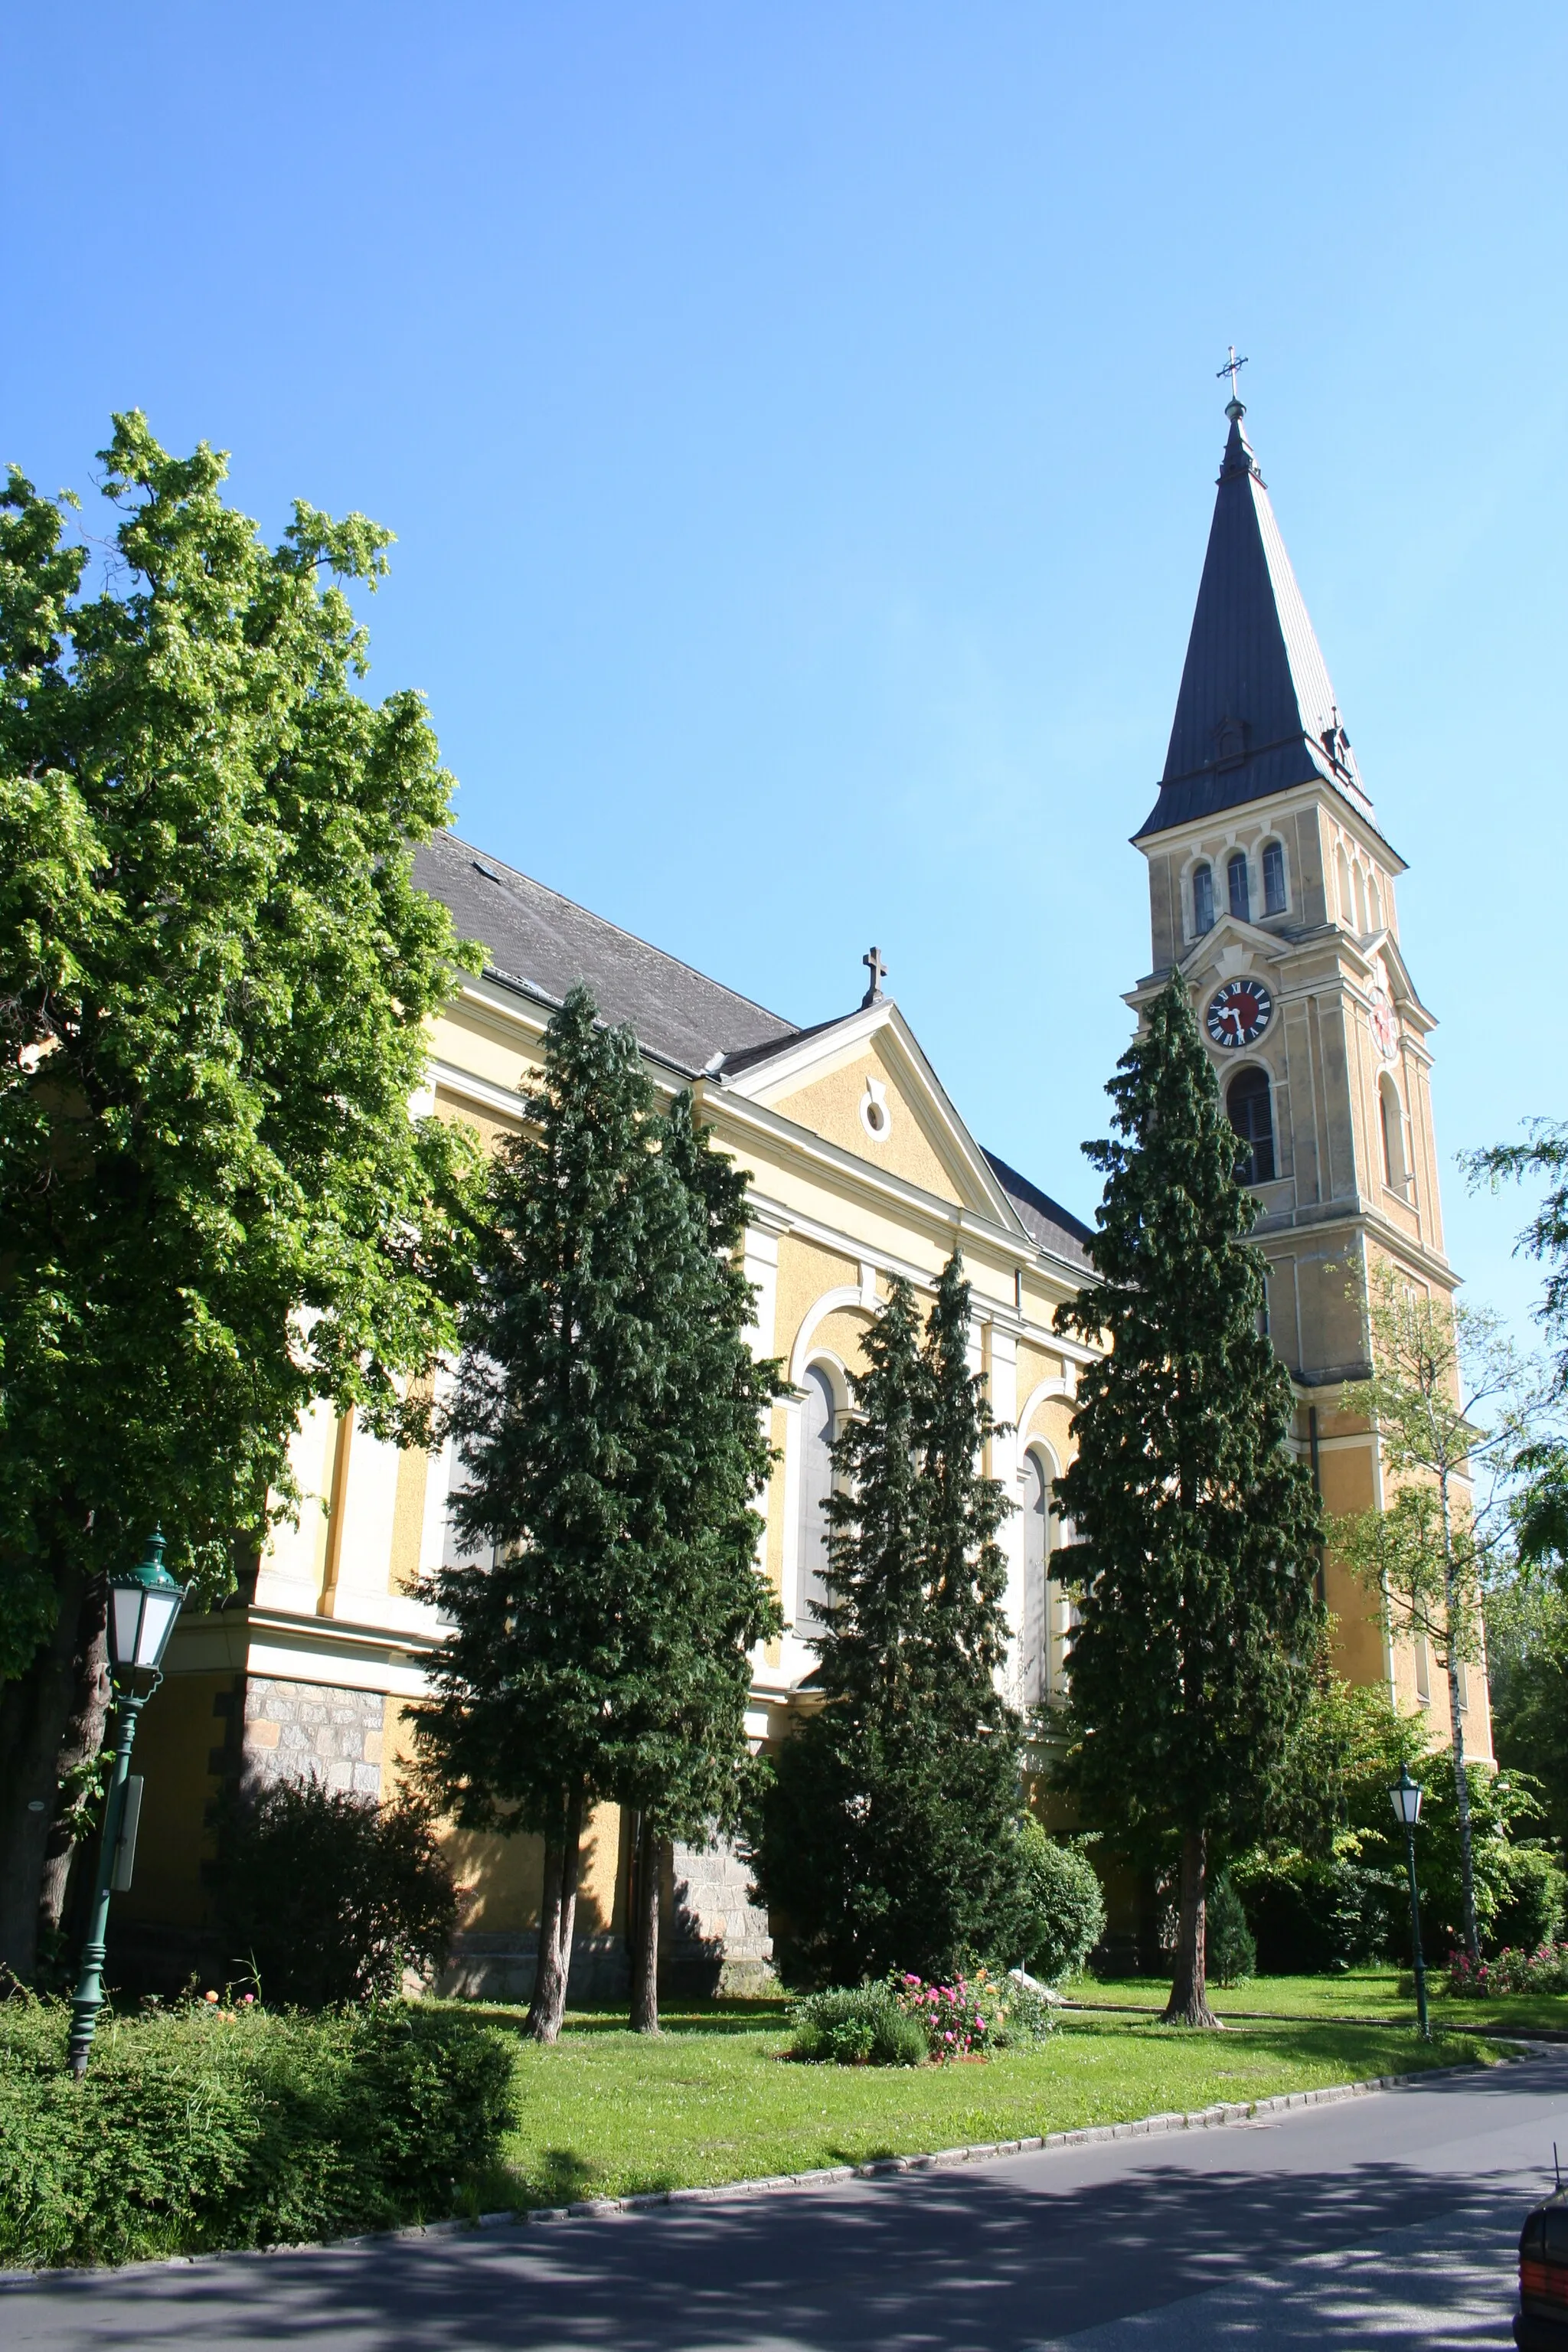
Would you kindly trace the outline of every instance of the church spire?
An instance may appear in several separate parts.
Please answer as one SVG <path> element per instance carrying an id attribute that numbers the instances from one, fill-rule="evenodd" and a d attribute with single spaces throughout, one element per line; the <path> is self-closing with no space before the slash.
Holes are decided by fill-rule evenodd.
<path id="1" fill-rule="evenodd" d="M 1289 563 L 1260 470 L 1244 428 L 1246 407 L 1236 395 L 1232 368 L 1232 391 L 1226 411 L 1229 425 L 1211 530 L 1159 798 L 1140 835 L 1155 834 L 1311 781 L 1327 782 L 1368 816 L 1371 813 L 1317 639 Z"/>

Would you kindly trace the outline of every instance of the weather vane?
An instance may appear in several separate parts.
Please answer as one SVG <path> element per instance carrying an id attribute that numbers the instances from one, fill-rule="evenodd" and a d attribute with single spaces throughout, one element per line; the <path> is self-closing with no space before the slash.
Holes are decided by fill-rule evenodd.
<path id="1" fill-rule="evenodd" d="M 1239 369 L 1247 363 L 1247 357 L 1237 357 L 1233 343 L 1228 346 L 1228 360 L 1216 373 L 1216 377 L 1229 376 L 1231 383 L 1231 395 L 1233 402 L 1238 398 L 1237 378 Z"/>

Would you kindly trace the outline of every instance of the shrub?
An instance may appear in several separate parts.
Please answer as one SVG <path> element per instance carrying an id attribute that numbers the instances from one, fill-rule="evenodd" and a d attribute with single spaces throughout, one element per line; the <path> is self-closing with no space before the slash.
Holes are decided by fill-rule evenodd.
<path id="1" fill-rule="evenodd" d="M 0 2265 L 117 2263 L 142 2257 L 287 2243 L 433 2217 L 458 2208 L 496 2158 L 510 2116 L 512 2055 L 503 2036 L 467 2017 L 391 2003 L 316 2019 L 212 2006 L 102 2021 L 86 2079 L 77 2084 L 64 2071 L 68 2008 L 62 2002 L 13 2000 L 0 2008 Z"/>
<path id="2" fill-rule="evenodd" d="M 1207 1899 L 1205 1930 L 1205 1962 L 1208 1972 L 1221 1987 L 1233 1987 L 1256 1974 L 1258 1960 L 1257 1948 L 1249 1929 L 1245 1907 L 1227 1873 L 1220 1873 Z"/>
<path id="3" fill-rule="evenodd" d="M 1105 1910 L 1099 1879 L 1081 1847 L 1058 1843 L 1049 1839 L 1037 1821 L 1030 1815 L 1021 1825 L 1020 1842 L 1027 1926 L 1024 1964 L 1034 1974 L 1051 1985 L 1079 1972 L 1104 1932 Z"/>
<path id="4" fill-rule="evenodd" d="M 1394 1948 L 1403 1919 L 1407 1938 L 1408 1905 L 1403 1871 L 1373 1866 L 1341 1854 L 1317 1860 L 1296 1853 L 1278 1861 L 1251 1856 L 1232 1874 L 1256 1947 L 1256 1966 L 1266 1974 L 1313 1974 L 1383 1958 Z"/>
<path id="5" fill-rule="evenodd" d="M 900 2006 L 889 1984 L 875 1984 L 853 1989 L 833 1989 L 816 1993 L 796 2003 L 791 2012 L 795 2031 L 790 2055 L 807 2062 L 846 2064 L 919 2065 L 928 2054 L 927 2037 L 922 2026 Z"/>
<path id="6" fill-rule="evenodd" d="M 1533 1950 L 1508 1948 L 1472 1966 L 1463 1949 L 1456 1950 L 1449 1960 L 1447 1980 L 1449 1992 L 1462 1998 L 1485 1998 L 1524 1992 L 1555 1994 L 1568 1992 L 1568 1944 L 1543 1943 Z"/>
<path id="7" fill-rule="evenodd" d="M 311 1781 L 279 1781 L 233 1810 L 221 1829 L 216 1891 L 219 1917 L 235 1969 L 253 1969 L 259 1992 L 271 2006 L 292 2003 L 313 2008 L 397 1994 L 408 1969 L 426 1976 L 445 1958 L 456 1919 L 456 1890 L 426 1809 L 405 1794 L 384 1805 Z"/>
<path id="8" fill-rule="evenodd" d="M 1532 1950 L 1554 1942 L 1563 1926 L 1565 1882 L 1563 1869 L 1548 1848 L 1533 1844 L 1502 1844 L 1495 1839 L 1490 1874 L 1497 1895 L 1489 1924 L 1489 1940 L 1500 1948 Z"/>

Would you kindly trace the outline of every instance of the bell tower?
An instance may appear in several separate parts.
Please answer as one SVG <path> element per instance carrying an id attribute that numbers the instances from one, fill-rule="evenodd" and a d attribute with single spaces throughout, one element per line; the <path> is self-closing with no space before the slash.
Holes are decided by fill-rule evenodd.
<path id="1" fill-rule="evenodd" d="M 1340 1412 L 1341 1385 L 1365 1371 L 1369 1339 L 1355 1283 L 1373 1258 L 1391 1260 L 1414 1287 L 1449 1296 L 1457 1282 L 1445 1256 L 1429 1085 L 1434 1018 L 1421 1003 L 1399 945 L 1396 885 L 1406 866 L 1381 832 L 1250 443 L 1232 380 L 1228 436 L 1163 775 L 1153 809 L 1133 839 L 1149 865 L 1152 970 L 1127 1000 L 1139 1010 L 1177 969 L 1188 982 L 1261 1213 L 1253 1236 L 1268 1258 L 1269 1332 L 1297 1391 L 1299 1444 L 1331 1513 L 1368 1510 L 1384 1500 L 1376 1434 Z M 1359 1684 L 1382 1680 L 1402 1706 L 1429 1708 L 1434 1740 L 1449 1737 L 1446 1688 L 1415 1642 L 1388 1640 L 1376 1602 L 1330 1558 L 1325 1577 L 1340 1670 Z M 1466 1752 L 1490 1756 L 1484 1675 L 1471 1675 L 1466 1711 Z"/>

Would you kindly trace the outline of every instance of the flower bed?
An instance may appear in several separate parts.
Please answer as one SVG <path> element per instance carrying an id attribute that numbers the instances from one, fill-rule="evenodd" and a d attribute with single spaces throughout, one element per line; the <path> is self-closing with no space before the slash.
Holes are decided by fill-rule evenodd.
<path id="1" fill-rule="evenodd" d="M 1492 1958 L 1472 1964 L 1464 1951 L 1457 1951 L 1449 1959 L 1447 1990 L 1453 1996 L 1483 2000 L 1509 1994 L 1568 1992 L 1568 1943 L 1545 1942 L 1531 1950 L 1506 1948 Z"/>

